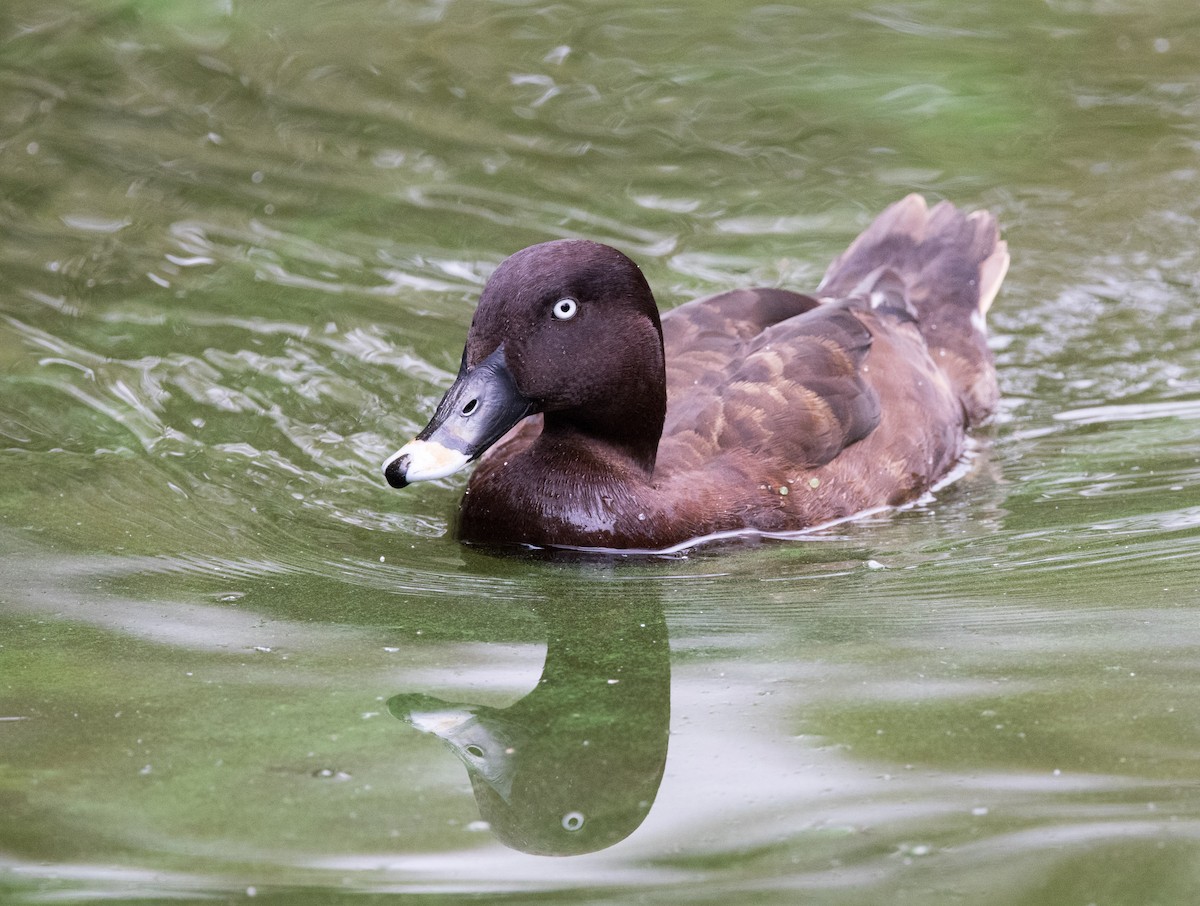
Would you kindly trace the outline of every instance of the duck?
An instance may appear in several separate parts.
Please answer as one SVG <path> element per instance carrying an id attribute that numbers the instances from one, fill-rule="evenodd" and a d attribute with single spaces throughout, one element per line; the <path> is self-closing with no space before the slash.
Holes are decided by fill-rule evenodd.
<path id="1" fill-rule="evenodd" d="M 384 478 L 393 488 L 449 476 L 478 460 L 459 504 L 456 533 L 463 543 L 607 551 L 675 551 L 716 537 L 795 534 L 920 499 L 954 471 L 968 453 L 970 432 L 993 417 L 1000 394 L 985 321 L 1011 260 L 994 215 L 910 195 L 885 209 L 834 259 L 812 294 L 771 287 L 734 289 L 682 304 L 661 315 L 642 269 L 620 250 L 586 239 L 559 239 L 524 248 L 502 262 L 486 281 L 469 328 L 458 374 L 424 429 L 383 462 Z"/>

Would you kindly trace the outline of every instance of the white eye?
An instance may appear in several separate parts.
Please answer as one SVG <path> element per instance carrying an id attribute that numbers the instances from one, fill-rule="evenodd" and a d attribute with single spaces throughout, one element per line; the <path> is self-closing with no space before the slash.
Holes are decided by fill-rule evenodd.
<path id="1" fill-rule="evenodd" d="M 564 298 L 557 301 L 553 307 L 553 313 L 554 317 L 560 320 L 568 320 L 576 315 L 578 308 L 578 304 L 574 299 L 568 298 Z"/>

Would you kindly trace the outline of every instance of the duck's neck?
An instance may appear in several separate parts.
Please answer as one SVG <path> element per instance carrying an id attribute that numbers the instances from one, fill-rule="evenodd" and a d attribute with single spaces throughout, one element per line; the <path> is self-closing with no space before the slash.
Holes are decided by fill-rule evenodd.
<path id="1" fill-rule="evenodd" d="M 582 426 L 572 420 L 546 415 L 541 435 L 535 445 L 535 456 L 541 460 L 544 468 L 559 471 L 572 478 L 578 478 L 585 474 L 615 478 L 619 480 L 650 480 L 654 470 L 661 426 L 651 442 L 648 436 L 638 436 L 635 432 L 621 433 L 610 431 L 596 431 L 594 425 Z"/>
<path id="2" fill-rule="evenodd" d="M 667 401 L 665 358 L 661 325 L 651 297 L 649 313 L 641 331 L 622 346 L 604 350 L 605 373 L 603 382 L 569 408 L 549 409 L 544 412 L 543 437 L 558 446 L 579 446 L 607 451 L 602 455 L 632 462 L 648 481 L 653 473 L 666 415 Z"/>
<path id="3" fill-rule="evenodd" d="M 658 523 L 651 521 L 656 493 L 651 481 L 652 453 L 638 458 L 625 446 L 618 446 L 582 431 L 570 423 L 547 418 L 542 431 L 528 448 L 508 458 L 488 459 L 474 474 L 461 503 L 459 533 L 464 540 L 483 543 L 523 542 L 528 544 L 611 548 L 622 547 L 652 547 L 654 539 L 647 533 Z"/>

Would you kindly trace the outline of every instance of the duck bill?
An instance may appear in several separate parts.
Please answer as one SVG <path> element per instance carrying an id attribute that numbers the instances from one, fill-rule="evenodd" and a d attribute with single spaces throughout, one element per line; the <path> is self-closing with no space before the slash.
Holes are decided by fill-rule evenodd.
<path id="1" fill-rule="evenodd" d="M 386 460 L 383 466 L 384 476 L 393 488 L 402 488 L 413 482 L 446 477 L 458 471 L 489 448 L 519 421 L 534 411 L 535 403 L 520 392 L 505 360 L 502 345 L 475 366 L 468 367 L 465 360 L 455 381 L 440 402 L 430 423 L 411 441 Z"/>

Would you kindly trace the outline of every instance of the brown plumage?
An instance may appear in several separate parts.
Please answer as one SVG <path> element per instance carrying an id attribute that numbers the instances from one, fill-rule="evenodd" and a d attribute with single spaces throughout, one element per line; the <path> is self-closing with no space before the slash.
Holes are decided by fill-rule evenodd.
<path id="1" fill-rule="evenodd" d="M 462 458 L 477 456 L 512 419 L 536 412 L 483 455 L 462 502 L 459 532 L 468 541 L 658 550 L 717 532 L 792 532 L 875 508 L 914 500 L 947 474 L 963 456 L 966 430 L 991 415 L 998 396 L 983 320 L 1007 269 L 1008 256 L 993 217 L 982 211 L 967 216 L 944 201 L 931 209 L 914 194 L 889 208 L 833 262 L 813 297 L 776 289 L 737 290 L 689 303 L 660 317 L 637 265 L 613 249 L 585 241 L 552 242 L 520 252 L 501 265 L 486 286 L 470 332 L 459 378 L 421 438 L 426 445 Z M 505 403 L 508 414 L 483 430 L 475 409 L 492 405 L 481 376 L 494 367 L 515 387 Z M 446 472 L 419 473 L 412 444 L 388 460 L 384 470 L 393 485 Z"/>

